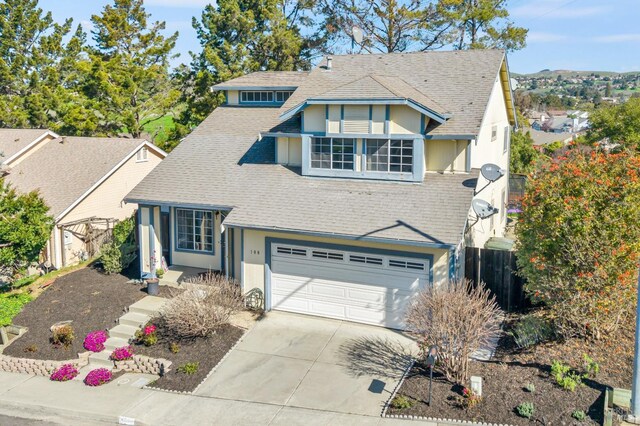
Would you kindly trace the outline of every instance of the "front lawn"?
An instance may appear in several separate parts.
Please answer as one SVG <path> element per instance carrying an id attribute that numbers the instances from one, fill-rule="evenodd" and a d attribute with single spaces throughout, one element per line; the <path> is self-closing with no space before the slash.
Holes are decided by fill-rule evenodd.
<path id="1" fill-rule="evenodd" d="M 128 278 L 123 275 L 105 275 L 90 267 L 86 267 L 58 278 L 37 298 L 24 306 L 22 310 L 13 320 L 13 324 L 29 328 L 26 334 L 15 340 L 4 350 L 4 354 L 17 357 L 52 360 L 63 360 L 76 358 L 78 353 L 85 352 L 83 345 L 84 338 L 90 331 L 107 329 L 116 325 L 116 321 L 123 313 L 125 308 L 146 296 L 139 285 L 127 284 Z M 51 325 L 61 321 L 71 321 L 75 338 L 69 347 L 55 346 L 50 342 L 52 336 Z"/>

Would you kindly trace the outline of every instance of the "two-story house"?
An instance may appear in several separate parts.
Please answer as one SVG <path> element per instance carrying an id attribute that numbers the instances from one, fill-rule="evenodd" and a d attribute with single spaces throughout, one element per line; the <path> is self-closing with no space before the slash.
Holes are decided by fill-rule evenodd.
<path id="1" fill-rule="evenodd" d="M 217 85 L 212 89 L 225 92 L 226 100 L 151 173 L 126 199 L 139 204 L 141 270 L 148 277 L 164 256 L 167 264 L 219 270 L 238 280 L 244 291 L 262 292 L 266 310 L 277 309 L 402 329 L 405 310 L 418 289 L 439 284 L 462 274 L 464 249 L 468 245 L 481 246 L 492 236 L 502 236 L 506 219 L 507 175 L 491 184 L 478 171 L 489 162 L 507 171 L 509 162 L 509 130 L 516 123 L 505 52 L 492 50 L 371 55 L 350 55 L 327 57 L 311 72 L 257 72 Z M 499 211 L 489 218 L 479 219 L 471 205 L 473 197 L 486 200 Z"/>

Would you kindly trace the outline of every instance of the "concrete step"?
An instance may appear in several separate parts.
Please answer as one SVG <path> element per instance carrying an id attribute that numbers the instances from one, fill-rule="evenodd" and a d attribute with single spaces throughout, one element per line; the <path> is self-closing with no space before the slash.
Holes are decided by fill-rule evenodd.
<path id="1" fill-rule="evenodd" d="M 167 301 L 167 299 L 161 297 L 153 296 L 147 296 L 130 306 L 129 311 L 131 313 L 137 313 L 147 315 L 152 318 L 158 315 L 161 309 Z"/>
<path id="2" fill-rule="evenodd" d="M 149 321 L 150 321 L 151 317 L 145 314 L 134 312 L 128 312 L 119 318 L 118 322 L 119 324 L 128 325 L 136 327 L 140 327 L 144 325 Z"/>
<path id="3" fill-rule="evenodd" d="M 135 336 L 136 331 L 138 331 L 140 327 L 136 327 L 129 325 L 121 324 L 114 327 L 109 330 L 109 336 L 123 339 L 127 340 Z"/>
<path id="4" fill-rule="evenodd" d="M 106 350 L 110 352 L 111 352 L 117 348 L 124 347 L 129 345 L 129 340 L 118 337 L 110 337 L 105 343 L 104 345 Z"/>
<path id="5" fill-rule="evenodd" d="M 89 356 L 89 366 L 100 367 L 104 367 L 113 368 L 114 362 L 110 359 L 111 351 L 107 350 L 101 351 L 103 352 L 94 353 Z"/>

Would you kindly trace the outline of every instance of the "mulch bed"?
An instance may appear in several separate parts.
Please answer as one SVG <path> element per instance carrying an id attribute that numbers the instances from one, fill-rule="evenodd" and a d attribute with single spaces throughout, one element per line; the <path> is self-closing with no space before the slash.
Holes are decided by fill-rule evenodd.
<path id="1" fill-rule="evenodd" d="M 236 343 L 244 333 L 243 329 L 230 325 L 222 326 L 215 334 L 207 338 L 199 338 L 191 340 L 176 340 L 161 324 L 157 324 L 158 343 L 152 346 L 137 345 L 133 347 L 135 353 L 156 358 L 163 358 L 172 361 L 171 371 L 148 386 L 160 389 L 187 392 L 193 391 Z M 192 374 L 179 373 L 177 368 L 187 363 L 199 363 L 197 372 Z M 179 345 L 179 351 L 175 353 L 171 352 L 170 345 L 174 342 Z"/>
<path id="2" fill-rule="evenodd" d="M 632 376 L 633 346 L 634 342 L 632 330 L 626 330 L 605 341 L 592 342 L 576 339 L 567 341 L 542 344 L 525 351 L 517 349 L 511 337 L 506 336 L 501 340 L 494 359 L 488 362 L 470 362 L 471 375 L 480 376 L 483 380 L 483 399 L 480 404 L 467 410 L 461 409 L 457 401 L 462 391 L 460 386 L 452 385 L 434 368 L 433 394 L 431 406 L 427 406 L 429 378 L 427 369 L 417 363 L 409 373 L 397 394 L 406 396 L 415 403 L 410 409 L 389 409 L 387 413 L 517 425 L 529 425 L 536 422 L 544 424 L 579 424 L 583 425 L 601 424 L 605 387 L 630 387 Z M 578 370 L 582 370 L 584 353 L 599 363 L 601 370 L 595 379 L 584 379 L 584 384 L 574 392 L 564 390 L 558 386 L 550 375 L 550 366 L 553 360 L 559 360 Z M 536 412 L 530 421 L 516 415 L 515 409 L 521 402 L 532 402 Z M 580 424 L 570 416 L 576 410 L 583 410 L 588 417 Z M 527 391 L 526 386 L 531 383 L 536 387 L 533 393 Z"/>
<path id="3" fill-rule="evenodd" d="M 14 318 L 13 324 L 28 327 L 28 332 L 16 340 L 4 350 L 4 354 L 16 357 L 50 360 L 64 360 L 76 358 L 78 353 L 84 352 L 83 343 L 85 337 L 90 331 L 107 329 L 116 325 L 116 321 L 123 313 L 125 308 L 146 296 L 141 285 L 126 283 L 130 279 L 123 275 L 106 275 L 93 268 L 87 267 L 72 273 L 59 277 L 39 296 L 24 307 L 23 311 Z M 70 348 L 58 347 L 50 343 L 51 334 L 50 327 L 57 322 L 71 320 L 75 338 Z"/>

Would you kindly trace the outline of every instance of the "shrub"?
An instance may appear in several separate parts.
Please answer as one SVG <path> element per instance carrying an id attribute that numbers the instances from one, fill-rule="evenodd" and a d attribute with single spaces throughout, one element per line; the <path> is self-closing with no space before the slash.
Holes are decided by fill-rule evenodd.
<path id="1" fill-rule="evenodd" d="M 575 419 L 580 422 L 584 421 L 586 418 L 586 413 L 582 410 L 576 410 L 574 411 L 573 411 L 571 416 Z"/>
<path id="2" fill-rule="evenodd" d="M 199 362 L 190 362 L 178 367 L 177 371 L 185 374 L 190 375 L 195 374 L 198 370 L 199 366 Z"/>
<path id="3" fill-rule="evenodd" d="M 112 360 L 117 361 L 122 361 L 132 359 L 134 354 L 132 349 L 131 346 L 126 346 L 124 347 L 116 348 L 112 353 L 110 357 Z"/>
<path id="4" fill-rule="evenodd" d="M 418 341 L 422 351 L 422 357 L 426 356 L 426 351 L 430 345 L 437 345 L 439 349 L 438 362 L 448 381 L 463 383 L 467 382 L 469 357 L 478 349 L 489 344 L 493 339 L 499 336 L 503 315 L 494 298 L 482 283 L 474 287 L 467 279 L 437 286 L 429 286 L 416 296 L 415 300 L 408 312 L 406 322 L 412 331 L 418 335 Z"/>
<path id="5" fill-rule="evenodd" d="M 37 345 L 33 344 L 24 348 L 24 352 L 27 353 L 34 353 L 38 351 L 38 349 Z"/>
<path id="6" fill-rule="evenodd" d="M 116 274 L 127 268 L 136 258 L 137 254 L 134 238 L 135 221 L 133 216 L 125 220 L 118 222 L 114 227 L 111 241 L 103 245 L 100 251 L 99 260 L 102 265 L 103 269 L 106 274 Z"/>
<path id="7" fill-rule="evenodd" d="M 74 331 L 73 327 L 69 324 L 65 324 L 60 326 L 54 327 L 52 330 L 53 335 L 52 338 L 52 343 L 55 345 L 61 345 L 67 348 L 70 346 L 75 338 Z"/>
<path id="8" fill-rule="evenodd" d="M 584 354 L 583 357 L 585 365 L 585 372 L 586 372 L 585 376 L 589 377 L 594 378 L 596 377 L 600 370 L 600 368 L 599 364 L 586 354 Z"/>
<path id="9" fill-rule="evenodd" d="M 528 418 L 526 419 L 531 419 L 534 414 L 535 411 L 533 403 L 529 402 L 523 402 L 516 407 L 516 413 L 521 417 Z"/>
<path id="10" fill-rule="evenodd" d="M 50 377 L 50 380 L 55 381 L 59 381 L 63 382 L 66 381 L 71 380 L 76 377 L 79 373 L 77 369 L 74 365 L 70 364 L 64 364 L 59 367 L 53 371 Z"/>
<path id="11" fill-rule="evenodd" d="M 404 409 L 411 408 L 414 404 L 412 400 L 407 397 L 403 395 L 396 395 L 391 402 L 391 407 L 395 409 Z"/>
<path id="12" fill-rule="evenodd" d="M 85 384 L 89 386 L 99 386 L 106 383 L 110 382 L 112 378 L 112 373 L 108 369 L 104 368 L 100 368 L 92 370 L 88 373 L 84 381 Z"/>
<path id="13" fill-rule="evenodd" d="M 564 364 L 559 361 L 553 360 L 551 367 L 551 374 L 554 378 L 557 384 L 564 389 L 572 392 L 575 391 L 578 386 L 583 384 L 582 383 L 583 376 L 571 370 L 569 366 Z"/>
<path id="14" fill-rule="evenodd" d="M 32 297 L 26 293 L 17 293 L 13 294 L 0 294 L 0 327 L 11 325 L 14 317 L 19 314 L 25 304 L 31 301 Z"/>
<path id="15" fill-rule="evenodd" d="M 154 345 L 158 342 L 157 329 L 156 325 L 151 324 L 147 324 L 142 330 L 138 330 L 135 335 L 136 340 L 139 344 L 143 344 L 148 347 Z"/>
<path id="16" fill-rule="evenodd" d="M 535 389 L 535 385 L 532 383 L 528 383 L 525 388 L 527 392 L 532 393 L 534 393 L 536 388 Z"/>
<path id="17" fill-rule="evenodd" d="M 83 343 L 83 347 L 87 350 L 94 352 L 100 352 L 104 350 L 104 344 L 108 338 L 108 333 L 103 330 L 98 330 L 89 333 L 85 338 Z"/>
<path id="18" fill-rule="evenodd" d="M 179 338 L 188 338 L 205 337 L 215 333 L 218 328 L 228 323 L 232 314 L 242 309 L 243 303 L 240 287 L 236 282 L 227 279 L 221 275 L 210 272 L 201 276 L 190 279 L 183 283 L 185 290 L 167 303 L 161 313 L 161 319 L 169 331 Z"/>
<path id="19" fill-rule="evenodd" d="M 170 350 L 173 354 L 177 354 L 180 350 L 180 346 L 177 343 L 173 342 L 170 345 Z"/>
<path id="20" fill-rule="evenodd" d="M 551 339 L 554 337 L 554 332 L 552 326 L 546 319 L 533 315 L 526 315 L 518 322 L 511 333 L 517 346 L 520 348 L 526 348 Z"/>
<path id="21" fill-rule="evenodd" d="M 460 406 L 464 409 L 470 409 L 478 405 L 483 399 L 478 395 L 470 388 L 464 387 L 462 390 L 462 397 L 457 397 L 457 401 Z"/>
<path id="22" fill-rule="evenodd" d="M 544 167 L 529 178 L 517 227 L 519 273 L 527 279 L 526 290 L 533 301 L 545 303 L 556 330 L 564 337 L 580 336 L 598 339 L 611 334 L 622 324 L 630 323 L 636 306 L 636 289 L 637 267 L 640 256 L 640 154 L 626 152 L 610 154 L 573 148 Z"/>

